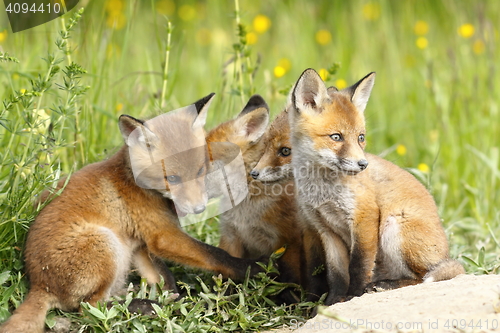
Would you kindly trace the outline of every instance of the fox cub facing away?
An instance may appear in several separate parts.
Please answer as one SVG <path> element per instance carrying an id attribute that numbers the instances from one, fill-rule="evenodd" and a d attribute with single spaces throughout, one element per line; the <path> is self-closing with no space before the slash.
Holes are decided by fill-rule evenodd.
<path id="1" fill-rule="evenodd" d="M 166 168 L 173 171 L 179 166 L 178 174 L 160 175 L 160 179 L 165 185 L 163 189 L 145 189 L 136 184 L 131 166 L 129 148 L 126 144 L 113 156 L 107 160 L 84 167 L 72 176 L 61 194 L 44 207 L 30 228 L 25 249 L 25 267 L 31 283 L 31 288 L 24 302 L 0 329 L 1 333 L 24 332 L 43 332 L 46 311 L 54 307 L 69 311 L 77 310 L 83 300 L 94 304 L 121 289 L 132 262 L 149 283 L 158 283 L 162 274 L 167 282 L 167 288 L 175 289 L 175 282 L 157 258 L 165 258 L 175 262 L 223 274 L 227 277 L 243 279 L 250 264 L 254 274 L 260 269 L 253 261 L 233 257 L 223 250 L 203 243 L 191 237 L 181 229 L 175 211 L 174 202 L 167 197 L 173 197 L 173 187 L 180 186 L 178 180 L 193 170 L 199 176 L 204 176 L 208 166 L 208 150 L 197 150 L 196 154 L 173 155 L 187 160 L 165 159 Z M 196 111 L 190 115 L 184 114 L 167 122 L 156 123 L 152 125 L 125 115 L 120 116 L 119 127 L 128 145 L 134 143 L 135 154 L 148 154 L 149 150 L 169 149 L 173 144 L 177 148 L 195 143 L 201 135 L 204 144 L 204 126 L 208 104 L 213 95 L 209 96 L 195 103 Z M 187 213 L 204 209 L 206 199 L 201 182 L 199 191 L 183 191 L 178 197 L 180 205 L 177 209 Z M 142 180 L 147 183 L 151 177 L 158 177 L 146 167 Z"/>
<path id="2" fill-rule="evenodd" d="M 365 129 L 364 112 L 376 75 L 371 73 L 354 85 L 341 91 L 334 88 L 327 89 L 320 77 L 314 70 L 308 69 L 301 76 L 291 92 L 288 111 L 290 125 L 293 172 L 297 189 L 299 209 L 307 224 L 316 230 L 320 236 L 324 251 L 328 278 L 329 293 L 326 303 L 331 304 L 348 295 L 361 295 L 365 289 L 390 289 L 413 284 L 449 279 L 465 271 L 460 263 L 449 258 L 447 240 L 439 218 L 434 200 L 422 184 L 411 175 L 390 162 L 365 152 Z M 260 172 L 266 165 L 259 164 Z M 280 176 L 287 176 L 286 167 L 284 172 Z M 267 165 L 268 169 L 272 172 L 273 166 Z"/>
<path id="3" fill-rule="evenodd" d="M 216 142 L 230 142 L 238 146 L 242 154 L 249 186 L 249 192 L 246 198 L 232 209 L 220 215 L 220 223 L 221 237 L 219 246 L 233 256 L 251 259 L 256 259 L 263 256 L 267 257 L 280 248 L 286 245 L 287 249 L 278 262 L 281 271 L 285 272 L 280 279 L 285 282 L 301 283 L 302 240 L 297 218 L 298 218 L 293 180 L 280 183 L 265 183 L 253 180 L 249 173 L 261 156 L 267 140 L 272 139 L 264 135 L 269 121 L 269 108 L 260 95 L 254 95 L 236 118 L 221 124 L 210 131 L 206 137 L 209 144 Z"/>

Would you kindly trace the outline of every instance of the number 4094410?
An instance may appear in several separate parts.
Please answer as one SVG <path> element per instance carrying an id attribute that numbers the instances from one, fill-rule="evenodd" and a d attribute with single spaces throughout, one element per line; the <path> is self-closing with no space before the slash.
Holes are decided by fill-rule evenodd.
<path id="1" fill-rule="evenodd" d="M 55 2 L 53 3 L 49 3 L 45 4 L 43 3 L 39 5 L 33 3 L 30 7 L 30 4 L 26 3 L 9 3 L 6 8 L 6 12 L 11 13 L 29 13 L 27 12 L 34 13 L 45 13 L 43 12 L 52 13 L 58 13 L 61 11 L 61 7 L 59 3 Z"/>

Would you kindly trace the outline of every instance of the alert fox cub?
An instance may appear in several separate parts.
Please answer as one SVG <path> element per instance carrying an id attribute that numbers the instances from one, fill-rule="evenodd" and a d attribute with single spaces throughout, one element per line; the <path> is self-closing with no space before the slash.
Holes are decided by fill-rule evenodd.
<path id="1" fill-rule="evenodd" d="M 189 213 L 203 210 L 207 199 L 204 190 L 204 177 L 208 164 L 208 152 L 206 148 L 197 149 L 196 153 L 178 154 L 183 148 L 206 147 L 203 128 L 208 106 L 213 94 L 199 101 L 186 112 L 158 122 L 145 122 L 122 114 L 119 120 L 119 126 L 126 143 L 118 152 L 107 160 L 86 166 L 72 175 L 62 193 L 43 208 L 29 230 L 25 250 L 25 267 L 30 280 L 31 288 L 24 302 L 0 329 L 1 333 L 26 332 L 43 332 L 46 312 L 53 307 L 68 311 L 76 310 L 84 300 L 93 304 L 106 298 L 122 287 L 132 263 L 150 284 L 160 282 L 160 275 L 164 275 L 170 289 L 175 289 L 175 283 L 169 273 L 164 271 L 157 258 L 165 258 L 175 262 L 219 273 L 232 278 L 243 279 L 250 264 L 255 272 L 259 269 L 252 261 L 232 257 L 223 250 L 203 243 L 191 237 L 181 229 L 175 211 Z M 166 157 L 151 165 L 150 154 Z M 191 180 L 193 189 L 184 188 L 183 180 Z M 141 174 L 134 174 L 133 166 L 139 170 Z M 170 151 L 174 147 L 179 151 Z"/>
<path id="2" fill-rule="evenodd" d="M 220 215 L 220 223 L 221 237 L 219 246 L 233 256 L 244 258 L 254 259 L 270 255 L 275 251 L 286 245 L 287 249 L 278 262 L 281 271 L 288 273 L 280 278 L 285 282 L 301 283 L 301 258 L 302 254 L 301 235 L 297 220 L 298 216 L 294 193 L 294 181 L 265 183 L 253 180 L 249 173 L 261 156 L 267 140 L 273 140 L 268 136 L 264 136 L 269 120 L 269 109 L 263 98 L 255 94 L 236 118 L 221 124 L 210 131 L 206 137 L 209 144 L 216 142 L 230 142 L 235 144 L 240 148 L 245 166 L 249 190 L 247 197 L 235 207 Z"/>
<path id="3" fill-rule="evenodd" d="M 309 68 L 301 76 L 291 92 L 289 111 L 293 170 L 297 191 L 299 210 L 308 224 L 316 230 L 320 236 L 325 253 L 329 292 L 327 303 L 332 304 L 347 295 L 361 295 L 366 287 L 387 289 L 424 282 L 449 279 L 464 272 L 460 263 L 449 258 L 447 240 L 439 218 L 434 200 L 425 187 L 410 174 L 384 159 L 365 153 L 365 131 L 364 111 L 374 83 L 375 73 L 371 73 L 349 88 L 339 91 L 333 88 L 327 89 L 317 72 Z"/>
<path id="4" fill-rule="evenodd" d="M 287 240 L 292 247 L 301 247 L 301 262 L 290 262 L 289 266 L 282 268 L 294 271 L 300 270 L 301 284 L 307 293 L 307 299 L 311 301 L 317 300 L 320 296 L 328 291 L 325 281 L 324 260 L 324 253 L 318 233 L 306 223 L 297 210 L 298 205 L 295 196 L 295 188 L 292 165 L 292 150 L 290 140 L 290 130 L 287 106 L 274 120 L 266 132 L 263 139 L 264 147 L 262 155 L 250 173 L 255 180 L 264 184 L 268 187 L 286 188 L 289 200 L 293 196 L 293 201 L 288 200 L 287 205 L 293 208 L 293 223 L 287 223 L 288 227 L 296 229 L 294 238 Z M 296 239 L 300 231 L 301 245 Z M 279 206 L 285 210 L 290 210 L 285 206 Z M 275 221 L 279 222 L 281 217 L 276 217 Z"/>

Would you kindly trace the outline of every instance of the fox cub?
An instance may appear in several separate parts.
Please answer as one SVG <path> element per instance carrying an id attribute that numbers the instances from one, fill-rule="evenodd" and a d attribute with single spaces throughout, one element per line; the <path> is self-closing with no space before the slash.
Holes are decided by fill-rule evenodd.
<path id="1" fill-rule="evenodd" d="M 295 271 L 300 270 L 300 281 L 306 292 L 308 301 L 317 301 L 320 296 L 328 291 L 325 283 L 326 279 L 324 268 L 324 253 L 319 236 L 316 230 L 303 221 L 297 209 L 298 205 L 295 196 L 295 186 L 293 177 L 292 158 L 292 150 L 290 140 L 290 129 L 288 115 L 288 107 L 277 116 L 269 127 L 264 136 L 263 142 L 265 146 L 264 151 L 258 162 L 249 174 L 257 181 L 265 184 L 260 186 L 286 188 L 288 198 L 292 198 L 293 202 L 288 199 L 287 206 L 280 205 L 281 210 L 288 211 L 293 207 L 293 223 L 287 223 L 289 227 L 295 230 L 293 237 L 288 240 L 289 246 L 300 247 L 301 253 L 301 263 L 291 263 L 280 270 L 284 275 L 287 269 L 299 274 Z M 276 224 L 281 221 L 279 216 L 274 219 Z M 296 233 L 300 233 L 300 243 L 297 237 Z M 286 235 L 289 231 L 284 231 Z"/>
<path id="2" fill-rule="evenodd" d="M 296 187 L 299 210 L 308 225 L 318 231 L 325 255 L 329 292 L 326 303 L 331 304 L 348 295 L 361 295 L 365 289 L 388 289 L 425 282 L 449 279 L 465 271 L 460 263 L 449 258 L 447 240 L 439 218 L 434 200 L 425 187 L 410 174 L 388 161 L 364 152 L 366 132 L 365 128 L 364 111 L 374 83 L 375 73 L 371 73 L 352 86 L 340 91 L 334 88 L 327 89 L 320 77 L 313 69 L 308 69 L 301 76 L 292 90 L 289 102 L 290 141 L 293 152 L 291 159 Z"/>
<path id="3" fill-rule="evenodd" d="M 285 276 L 280 276 L 282 281 L 301 284 L 301 272 L 302 252 L 301 235 L 297 220 L 298 216 L 294 193 L 294 183 L 289 181 L 282 184 L 255 181 L 249 173 L 261 156 L 267 140 L 272 139 L 268 136 L 264 136 L 269 120 L 269 108 L 260 95 L 254 95 L 236 118 L 221 124 L 210 131 L 206 137 L 209 144 L 216 142 L 230 142 L 235 144 L 240 148 L 245 166 L 249 190 L 247 197 L 234 208 L 220 215 L 220 223 L 221 237 L 219 247 L 227 251 L 230 255 L 241 258 L 256 259 L 262 257 L 267 257 L 283 246 L 288 247 L 278 262 L 281 271 L 288 272 Z"/>
<path id="4" fill-rule="evenodd" d="M 78 310 L 81 302 L 97 303 L 122 288 L 131 264 L 151 283 L 158 283 L 162 274 L 169 289 L 175 289 L 175 281 L 157 258 L 164 258 L 179 263 L 219 273 L 235 279 L 244 279 L 248 266 L 252 266 L 252 274 L 260 270 L 253 261 L 233 257 L 223 250 L 203 243 L 191 237 L 181 229 L 175 211 L 190 213 L 204 210 L 207 198 L 204 189 L 203 179 L 208 167 L 208 149 L 199 149 L 190 154 L 175 154 L 161 162 L 169 174 L 158 173 L 158 164 L 147 168 L 151 151 L 170 156 L 169 149 L 205 145 L 203 125 L 212 94 L 195 103 L 194 112 L 179 115 L 166 121 L 152 124 L 124 115 L 119 118 L 119 126 L 126 143 L 118 152 L 107 160 L 86 166 L 72 175 L 62 193 L 43 208 L 29 230 L 25 248 L 25 267 L 31 283 L 31 288 L 24 302 L 0 329 L 1 333 L 26 332 L 43 332 L 46 312 L 53 307 L 68 311 Z M 137 156 L 133 163 L 146 163 L 140 176 L 142 183 L 150 186 L 138 186 L 133 174 L 130 156 L 131 152 Z M 181 178 L 193 179 L 198 175 L 197 190 L 174 191 L 174 188 L 182 187 Z M 163 188 L 156 186 L 159 182 L 164 183 Z"/>

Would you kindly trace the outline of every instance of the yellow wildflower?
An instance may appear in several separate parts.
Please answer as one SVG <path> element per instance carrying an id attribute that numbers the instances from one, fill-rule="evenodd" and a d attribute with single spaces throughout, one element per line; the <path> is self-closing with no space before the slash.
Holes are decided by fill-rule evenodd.
<path id="1" fill-rule="evenodd" d="M 285 58 L 281 58 L 278 62 L 278 65 L 285 69 L 286 73 L 287 72 L 289 71 L 291 67 L 291 63 L 289 59 Z"/>
<path id="2" fill-rule="evenodd" d="M 320 30 L 316 33 L 315 38 L 316 42 L 321 45 L 326 45 L 330 43 L 332 39 L 331 33 L 327 30 L 323 29 L 321 30 Z"/>
<path id="3" fill-rule="evenodd" d="M 5 29 L 1 32 L 0 33 L 0 42 L 2 42 L 6 40 L 8 35 L 7 30 Z"/>
<path id="4" fill-rule="evenodd" d="M 184 21 L 190 21 L 196 18 L 196 10 L 193 6 L 189 5 L 186 4 L 181 6 L 178 11 L 178 16 Z"/>
<path id="5" fill-rule="evenodd" d="M 105 6 L 105 10 L 108 12 L 119 12 L 123 10 L 123 5 L 124 5 L 122 0 L 107 0 Z"/>
<path id="6" fill-rule="evenodd" d="M 286 246 L 285 248 L 284 246 L 280 248 L 275 251 L 274 250 L 274 254 L 280 254 L 284 252 L 285 252 L 286 248 Z"/>
<path id="7" fill-rule="evenodd" d="M 246 40 L 248 45 L 253 45 L 257 43 L 258 39 L 258 37 L 256 33 L 254 32 L 248 32 L 246 35 Z"/>
<path id="8" fill-rule="evenodd" d="M 318 74 L 319 74 L 323 81 L 327 81 L 329 77 L 329 74 L 327 70 L 323 68 L 320 69 Z"/>
<path id="9" fill-rule="evenodd" d="M 259 14 L 254 18 L 253 23 L 253 28 L 256 32 L 261 34 L 265 32 L 269 29 L 271 25 L 271 21 L 270 18 L 265 15 L 261 14 Z"/>
<path id="10" fill-rule="evenodd" d="M 120 11 L 112 11 L 114 12 L 109 12 L 106 21 L 106 25 L 110 28 L 117 30 L 118 30 L 122 29 L 125 25 L 126 21 L 126 18 L 124 14 Z"/>
<path id="11" fill-rule="evenodd" d="M 403 144 L 399 144 L 396 148 L 396 153 L 401 156 L 404 156 L 406 154 L 407 150 L 407 149 Z"/>
<path id="12" fill-rule="evenodd" d="M 427 22 L 420 20 L 418 21 L 417 21 L 414 27 L 414 30 L 415 34 L 419 36 L 423 36 L 427 34 L 429 30 L 429 27 Z"/>
<path id="13" fill-rule="evenodd" d="M 278 66 L 275 67 L 273 73 L 274 71 L 274 76 L 277 78 L 279 78 L 285 75 L 286 73 L 285 67 L 284 69 L 283 67 L 278 65 Z"/>
<path id="14" fill-rule="evenodd" d="M 418 170 L 419 170 L 424 173 L 428 173 L 430 170 L 429 166 L 428 165 L 424 163 L 420 163 L 418 166 Z"/>
<path id="15" fill-rule="evenodd" d="M 118 102 L 115 108 L 116 111 L 119 112 L 122 110 L 124 105 L 122 105 L 124 104 L 120 102 L 119 104 Z"/>
<path id="16" fill-rule="evenodd" d="M 156 10 L 159 13 L 163 15 L 167 15 L 167 16 L 171 15 L 175 13 L 175 2 L 171 0 L 159 0 L 161 1 L 157 1 L 155 6 Z"/>
<path id="17" fill-rule="evenodd" d="M 335 87 L 340 90 L 346 88 L 347 86 L 347 82 L 343 79 L 337 79 L 335 82 Z"/>
<path id="18" fill-rule="evenodd" d="M 483 54 L 485 51 L 485 45 L 483 41 L 478 39 L 478 40 L 475 41 L 473 45 L 473 52 L 478 55 Z"/>
<path id="19" fill-rule="evenodd" d="M 461 37 L 465 38 L 469 38 L 473 36 L 475 31 L 475 30 L 473 25 L 469 23 L 461 25 L 458 29 L 458 33 Z"/>
<path id="20" fill-rule="evenodd" d="M 374 2 L 370 2 L 366 4 L 365 4 L 362 9 L 364 18 L 369 21 L 375 21 L 380 17 L 381 11 L 380 4 Z"/>
<path id="21" fill-rule="evenodd" d="M 428 42 L 427 38 L 423 37 L 418 37 L 416 41 L 416 45 L 419 49 L 423 49 L 427 48 L 428 44 Z"/>

